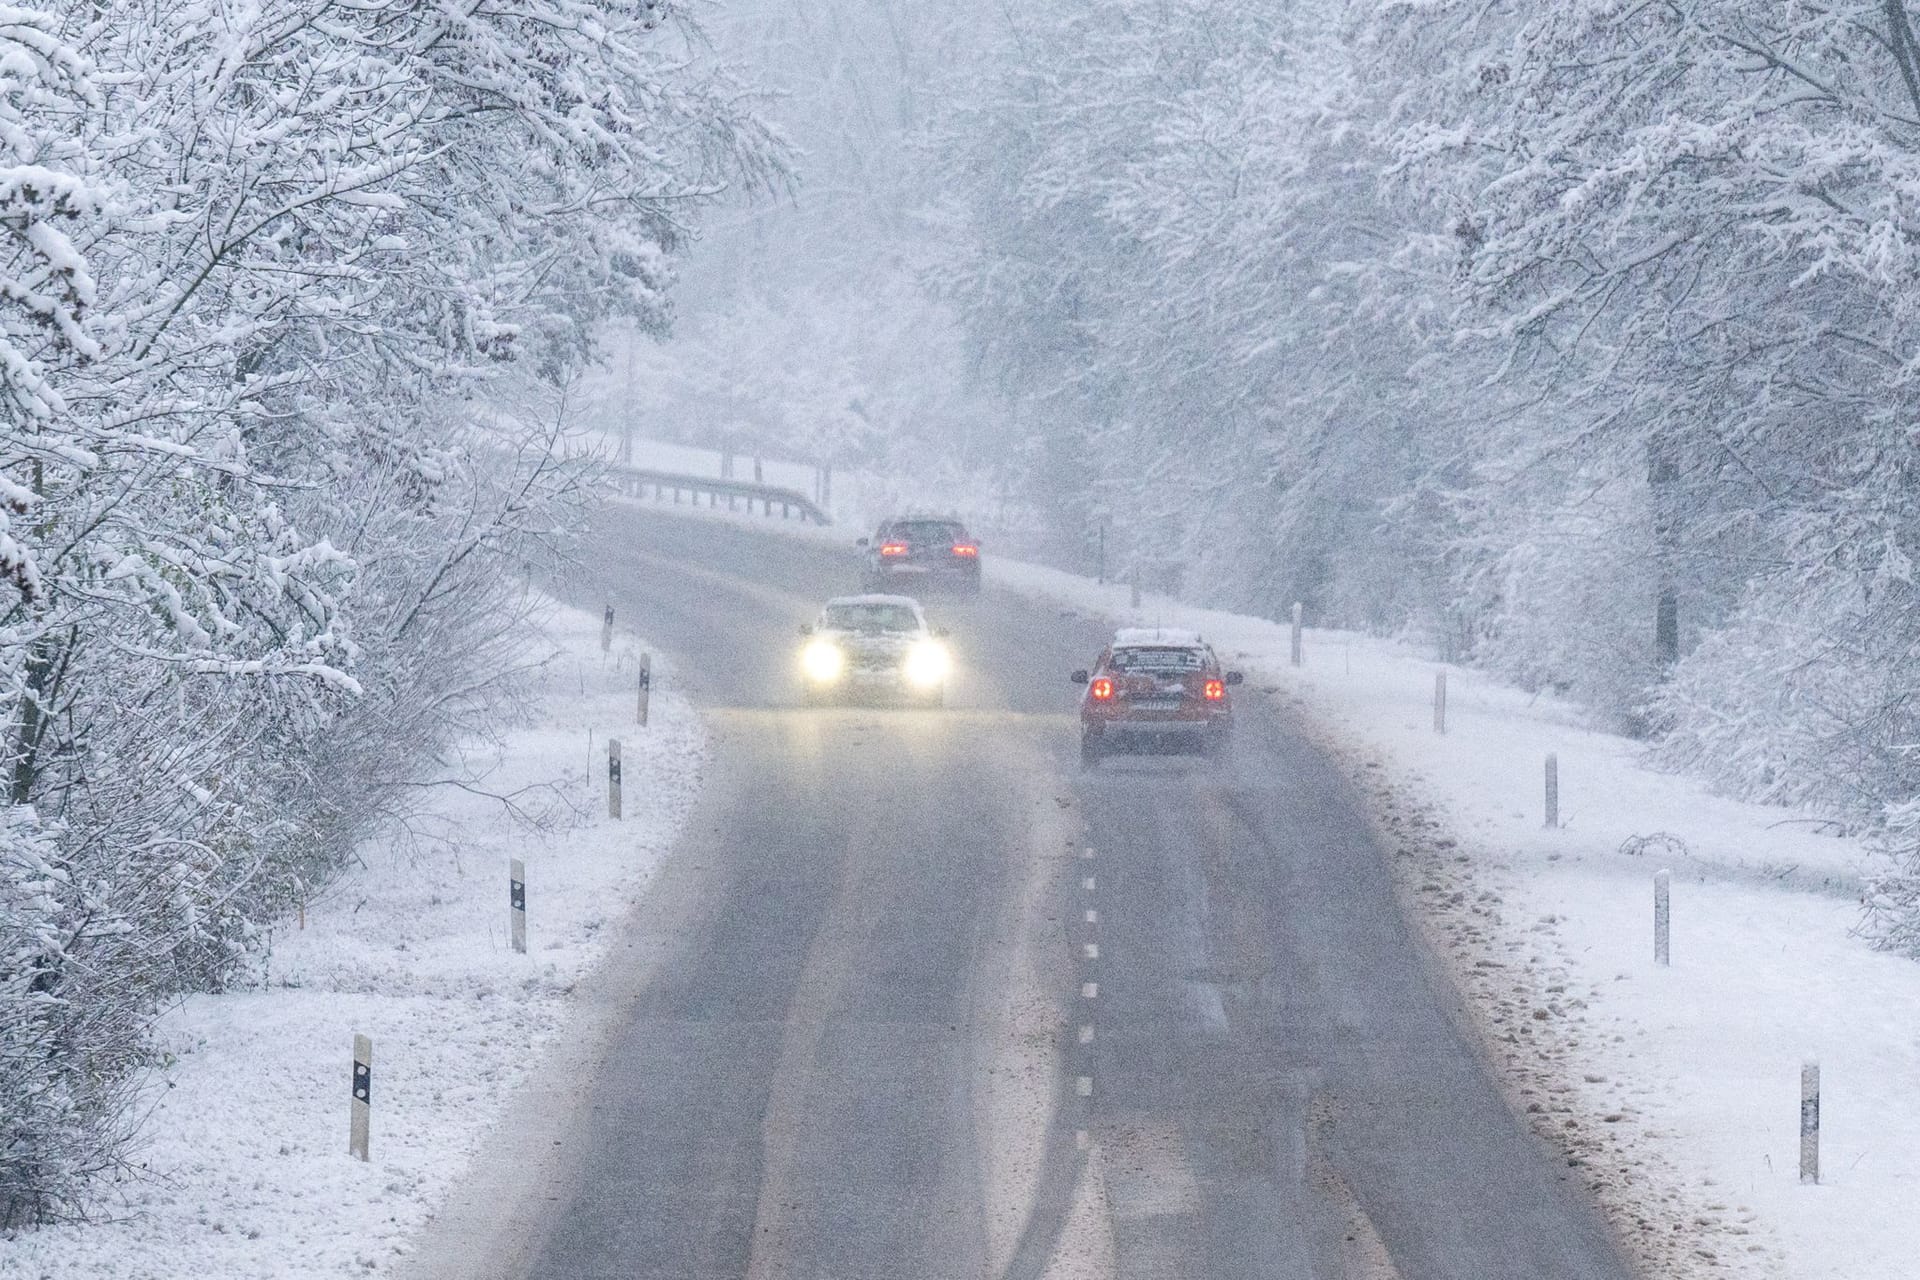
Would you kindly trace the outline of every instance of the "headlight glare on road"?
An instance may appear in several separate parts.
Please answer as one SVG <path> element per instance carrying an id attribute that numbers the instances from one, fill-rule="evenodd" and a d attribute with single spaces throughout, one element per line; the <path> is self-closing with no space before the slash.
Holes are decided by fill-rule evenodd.
<path id="1" fill-rule="evenodd" d="M 802 669 L 807 678 L 816 683 L 826 684 L 838 681 L 844 672 L 846 664 L 845 654 L 839 646 L 828 640 L 818 639 L 807 645 L 802 654 Z"/>
<path id="2" fill-rule="evenodd" d="M 934 641 L 923 641 L 914 645 L 908 653 L 905 664 L 905 674 L 909 683 L 920 688 L 930 688 L 942 684 L 951 672 L 951 661 L 945 647 Z"/>

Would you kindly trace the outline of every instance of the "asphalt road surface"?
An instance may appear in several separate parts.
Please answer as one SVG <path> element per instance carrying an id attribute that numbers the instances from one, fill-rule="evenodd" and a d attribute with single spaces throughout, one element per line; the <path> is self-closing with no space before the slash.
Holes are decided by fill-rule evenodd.
<path id="1" fill-rule="evenodd" d="M 1457 1018 L 1457 1003 L 1405 921 L 1355 794 L 1278 711 L 1248 689 L 1231 758 L 1126 757 L 1080 766 L 1068 670 L 1089 663 L 1104 637 L 1094 622 L 992 589 L 976 601 L 928 602 L 963 664 L 945 711 L 800 707 L 795 690 L 797 631 L 827 596 L 859 589 L 854 551 L 624 506 L 602 517 L 588 592 L 671 657 L 710 721 L 716 759 L 698 816 L 629 929 L 629 951 L 600 991 L 598 1045 L 546 1086 L 553 1133 L 500 1163 L 479 1203 L 495 1239 L 456 1273 L 607 1280 L 1159 1280 L 1585 1280 L 1629 1274 L 1607 1232 L 1554 1156 L 1511 1113 Z"/>

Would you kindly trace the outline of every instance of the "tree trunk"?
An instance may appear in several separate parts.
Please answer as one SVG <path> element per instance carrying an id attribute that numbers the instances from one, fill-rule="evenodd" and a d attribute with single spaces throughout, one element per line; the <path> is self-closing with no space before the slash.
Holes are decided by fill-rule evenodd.
<path id="1" fill-rule="evenodd" d="M 13 805 L 24 805 L 31 801 L 38 772 L 38 756 L 48 720 L 43 703 L 44 693 L 54 667 L 54 655 L 45 637 L 31 647 L 25 663 L 25 683 L 16 735 L 10 790 Z"/>
<path id="2" fill-rule="evenodd" d="M 1679 593 L 1677 578 L 1681 519 L 1678 451 L 1671 427 L 1657 427 L 1648 444 L 1649 485 L 1652 510 L 1656 589 L 1654 629 L 1654 657 L 1657 678 L 1664 679 L 1680 656 Z"/>

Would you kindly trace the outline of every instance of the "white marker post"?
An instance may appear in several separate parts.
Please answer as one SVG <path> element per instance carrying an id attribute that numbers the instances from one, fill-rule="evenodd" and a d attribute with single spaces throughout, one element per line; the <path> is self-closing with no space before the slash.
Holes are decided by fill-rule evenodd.
<path id="1" fill-rule="evenodd" d="M 526 953 L 526 903 L 524 862 L 513 858 L 510 862 L 510 921 L 511 939 L 513 950 L 520 953 Z"/>
<path id="2" fill-rule="evenodd" d="M 370 1038 L 356 1033 L 354 1038 L 353 1061 L 351 1080 L 350 1154 L 364 1161 L 369 1159 L 372 1048 Z"/>
<path id="3" fill-rule="evenodd" d="M 651 680 L 651 654 L 643 653 L 639 664 L 637 702 L 637 724 L 645 728 L 649 723 Z"/>
<path id="4" fill-rule="evenodd" d="M 1800 1181 L 1804 1184 L 1817 1184 L 1819 1179 L 1820 1079 L 1820 1068 L 1816 1061 L 1808 1061 L 1803 1064 L 1801 1076 L 1800 1127 Z"/>
<path id="5" fill-rule="evenodd" d="M 1303 607 L 1300 602 L 1295 602 L 1291 608 L 1290 655 L 1291 665 L 1298 667 L 1303 665 L 1303 633 L 1302 629 Z"/>
<path id="6" fill-rule="evenodd" d="M 1433 711 L 1434 731 L 1439 734 L 1446 734 L 1447 694 L 1447 674 L 1444 669 L 1435 672 L 1435 685 L 1433 701 Z"/>
<path id="7" fill-rule="evenodd" d="M 1130 576 L 1130 604 L 1132 608 L 1138 609 L 1141 604 L 1140 574 L 1137 560 L 1131 567 Z"/>
<path id="8" fill-rule="evenodd" d="M 1656 964 L 1667 967 L 1670 963 L 1670 871 L 1662 868 L 1654 875 L 1654 947 Z"/>
<path id="9" fill-rule="evenodd" d="M 1556 830 L 1559 826 L 1559 768 L 1556 754 L 1550 753 L 1545 757 L 1545 828 Z"/>
<path id="10" fill-rule="evenodd" d="M 601 645 L 603 653 L 609 652 L 613 635 L 615 612 L 614 608 L 610 602 L 605 607 L 603 617 L 603 626 L 601 636 Z"/>
<path id="11" fill-rule="evenodd" d="M 618 738 L 609 740 L 609 759 L 608 768 L 609 790 L 609 816 L 616 820 L 622 818 L 622 787 L 621 742 Z"/>

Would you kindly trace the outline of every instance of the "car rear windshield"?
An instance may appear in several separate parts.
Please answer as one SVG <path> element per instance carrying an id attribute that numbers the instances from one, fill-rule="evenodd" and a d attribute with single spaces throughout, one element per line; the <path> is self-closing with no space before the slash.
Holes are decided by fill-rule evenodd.
<path id="1" fill-rule="evenodd" d="M 1180 648 L 1129 647 L 1114 650 L 1111 657 L 1111 665 L 1114 669 L 1124 671 L 1169 672 L 1192 672 L 1201 670 L 1205 665 L 1205 655 L 1199 650 Z"/>
<path id="2" fill-rule="evenodd" d="M 947 521 L 909 521 L 895 524 L 889 537 L 915 545 L 945 545 L 969 540 L 964 526 L 957 522 Z"/>
<path id="3" fill-rule="evenodd" d="M 825 611 L 824 624 L 831 629 L 864 632 L 896 632 L 917 630 L 920 624 L 912 608 L 905 605 L 886 603 L 861 603 L 829 606 Z"/>

